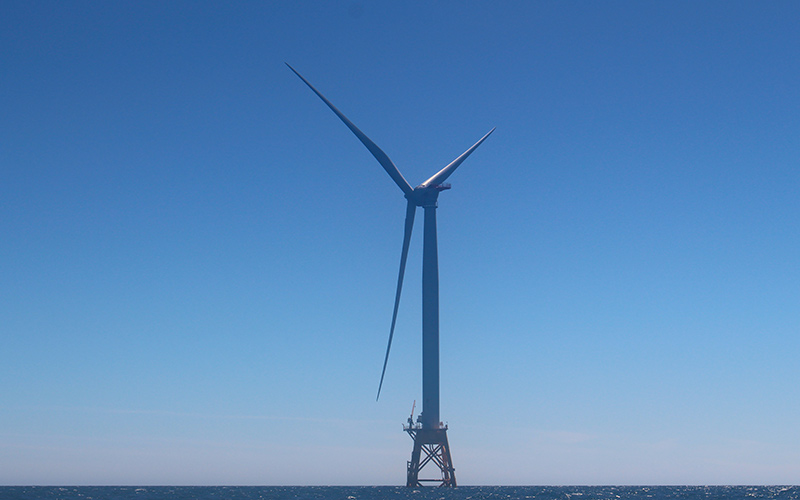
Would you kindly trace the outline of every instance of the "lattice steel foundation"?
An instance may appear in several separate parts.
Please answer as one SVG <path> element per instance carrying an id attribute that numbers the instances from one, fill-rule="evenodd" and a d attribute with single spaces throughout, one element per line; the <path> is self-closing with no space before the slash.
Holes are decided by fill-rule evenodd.
<path id="1" fill-rule="evenodd" d="M 446 432 L 448 427 L 444 424 L 435 429 L 426 429 L 421 424 L 404 426 L 404 430 L 409 434 L 414 442 L 411 460 L 407 464 L 407 487 L 420 487 L 426 484 L 455 487 L 456 479 Z M 440 477 L 420 477 L 421 473 L 426 466 L 428 472 L 438 471 Z"/>

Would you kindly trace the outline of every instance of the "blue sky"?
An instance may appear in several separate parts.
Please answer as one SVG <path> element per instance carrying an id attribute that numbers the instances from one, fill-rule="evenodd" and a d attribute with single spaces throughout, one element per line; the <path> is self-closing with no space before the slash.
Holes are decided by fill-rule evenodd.
<path id="1" fill-rule="evenodd" d="M 400 428 L 421 392 L 420 288 L 421 232 L 414 234 L 395 340 L 380 403 L 374 401 L 389 327 L 405 210 L 402 194 L 358 140 L 283 63 L 290 62 L 390 156 L 413 186 L 425 180 L 496 125 L 496 132 L 459 168 L 439 202 L 442 417 L 447 423 L 460 484 L 796 484 L 800 479 L 800 256 L 800 34 L 797 2 L 296 2 L 3 2 L 0 6 L 0 277 L 0 484 L 402 484 L 412 443 Z"/>

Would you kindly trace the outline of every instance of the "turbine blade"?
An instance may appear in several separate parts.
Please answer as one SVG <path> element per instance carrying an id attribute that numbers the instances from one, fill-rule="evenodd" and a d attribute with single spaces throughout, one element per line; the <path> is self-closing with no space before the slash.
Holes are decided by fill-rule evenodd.
<path id="1" fill-rule="evenodd" d="M 393 314 L 388 342 L 376 400 L 376 402 L 379 398 L 384 378 L 393 337 L 397 316 L 403 281 L 408 252 L 413 226 L 416 208 L 415 204 L 409 200 L 407 207 L 404 236 L 401 257 L 394 307 Z"/>
<path id="2" fill-rule="evenodd" d="M 423 183 L 418 187 L 425 188 L 430 186 L 442 184 L 455 170 L 495 129 L 493 128 L 471 147 L 452 162 Z"/>
<path id="3" fill-rule="evenodd" d="M 287 62 L 286 65 L 334 112 L 357 137 L 377 160 L 388 174 L 406 195 L 412 193 L 413 189 L 405 179 L 391 160 L 377 145 L 362 132 L 325 97 L 316 89 L 301 75 L 290 65 Z"/>

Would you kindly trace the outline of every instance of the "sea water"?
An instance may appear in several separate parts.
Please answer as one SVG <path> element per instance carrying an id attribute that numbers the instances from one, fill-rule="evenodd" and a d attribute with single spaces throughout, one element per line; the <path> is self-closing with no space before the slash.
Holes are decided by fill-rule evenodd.
<path id="1" fill-rule="evenodd" d="M 607 499 L 654 500 L 675 500 L 712 499 L 729 500 L 778 499 L 800 499 L 800 486 L 524 486 L 471 487 L 410 489 L 403 487 L 341 487 L 335 486 L 305 487 L 192 487 L 142 486 L 111 487 L 107 486 L 87 487 L 20 486 L 16 487 L 0 487 L 0 500 L 33 499 L 74 500 L 153 500 L 157 499 L 178 500 L 364 500 L 391 499 L 426 500 L 510 500 L 523 499 L 546 500 L 603 500 Z"/>

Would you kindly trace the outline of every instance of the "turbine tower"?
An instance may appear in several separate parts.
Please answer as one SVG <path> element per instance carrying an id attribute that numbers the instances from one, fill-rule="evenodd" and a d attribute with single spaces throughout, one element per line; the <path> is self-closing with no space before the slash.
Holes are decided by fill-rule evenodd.
<path id="1" fill-rule="evenodd" d="M 397 316 L 410 240 L 417 206 L 424 209 L 422 289 L 422 383 L 423 387 L 422 410 L 415 424 L 413 420 L 413 413 L 404 429 L 414 441 L 411 460 L 407 464 L 407 487 L 418 487 L 425 483 L 437 483 L 441 486 L 457 486 L 446 432 L 448 427 L 440 421 L 439 388 L 439 294 L 436 216 L 437 200 L 441 191 L 449 189 L 451 185 L 443 183 L 471 153 L 493 132 L 494 128 L 448 165 L 421 184 L 412 188 L 388 156 L 299 73 L 287 63 L 289 68 L 335 113 L 366 147 L 402 191 L 407 201 L 404 235 L 391 327 L 377 395 L 379 399 L 391 347 Z M 438 467 L 442 477 L 431 479 L 420 478 L 420 470 L 431 463 Z"/>

